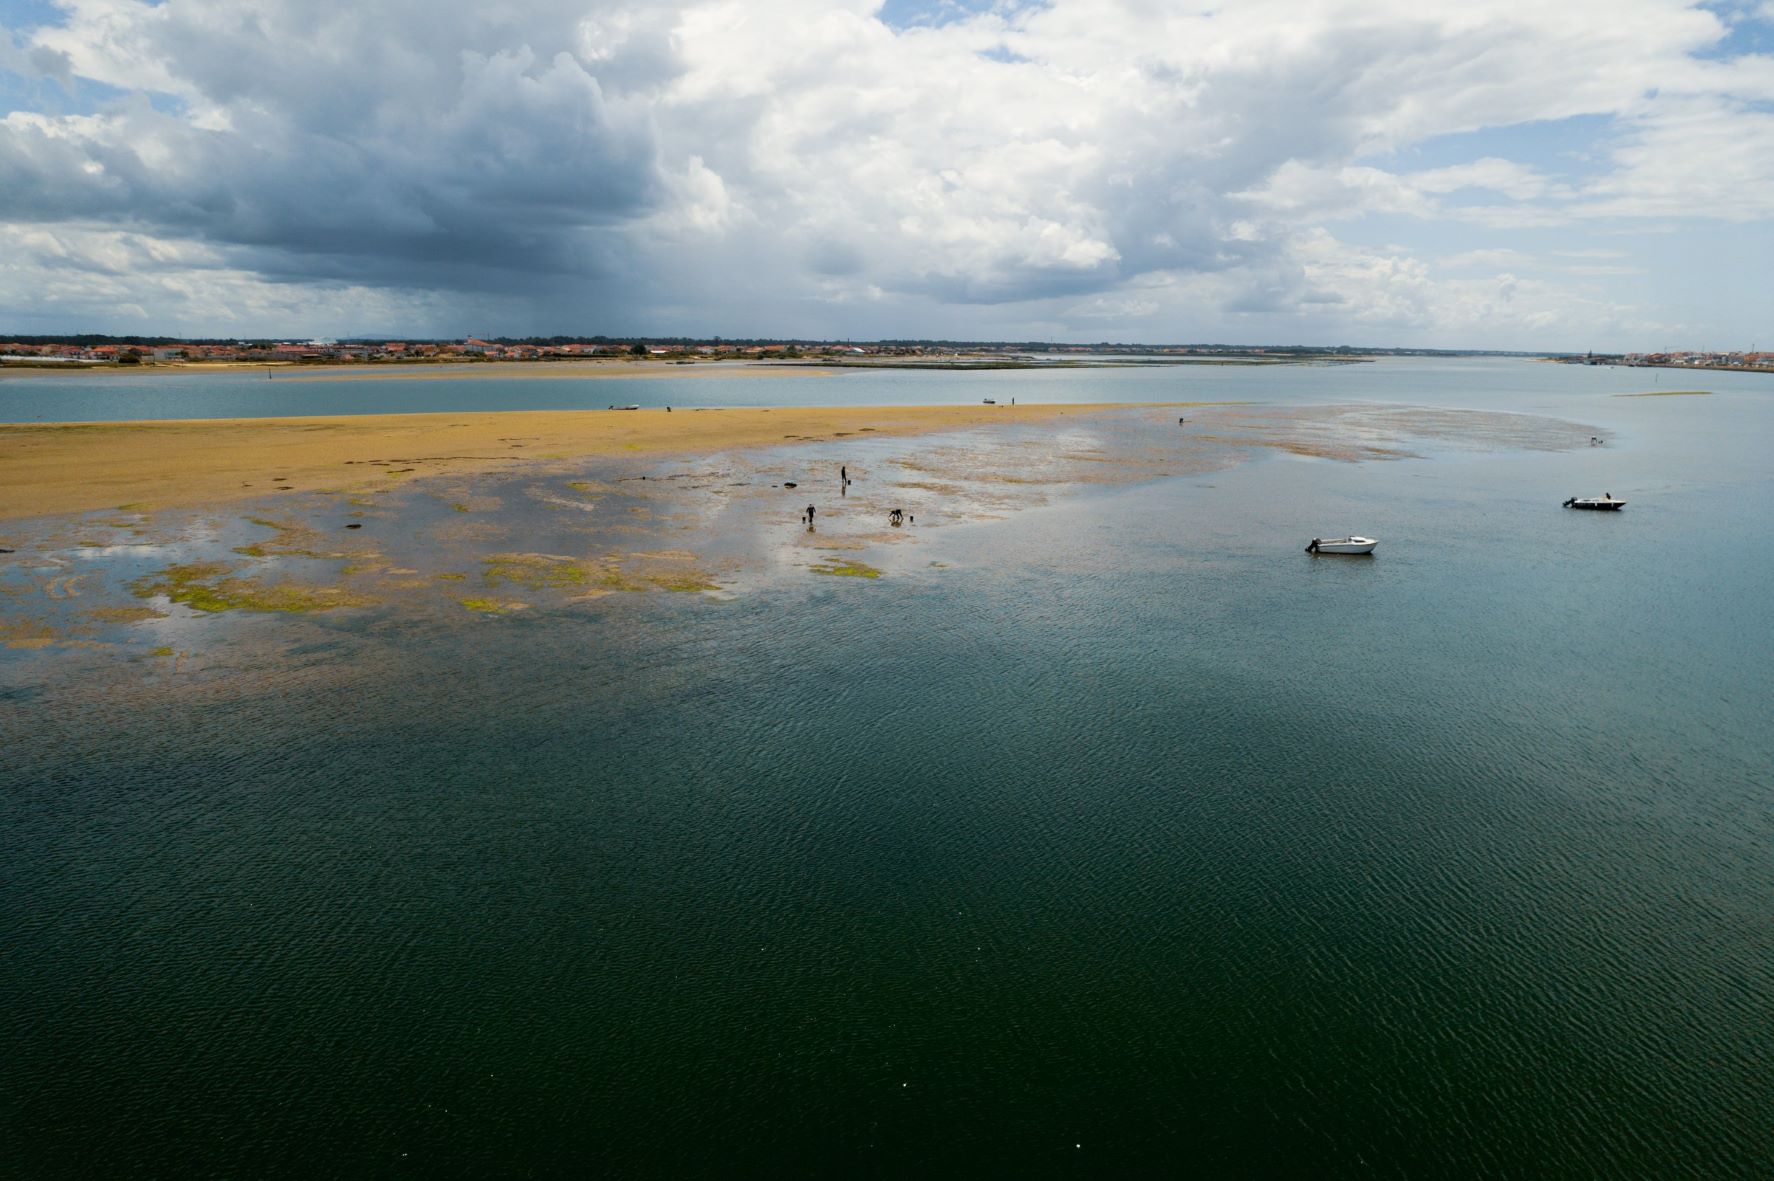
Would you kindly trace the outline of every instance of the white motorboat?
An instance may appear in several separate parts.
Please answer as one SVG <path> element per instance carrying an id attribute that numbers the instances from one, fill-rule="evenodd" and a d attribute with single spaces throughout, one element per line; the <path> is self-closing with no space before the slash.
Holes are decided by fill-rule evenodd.
<path id="1" fill-rule="evenodd" d="M 1572 497 L 1563 502 L 1563 507 L 1590 510 L 1618 510 L 1626 504 L 1626 500 L 1613 498 L 1611 493 L 1605 493 L 1600 497 Z"/>
<path id="2" fill-rule="evenodd" d="M 1306 548 L 1306 552 L 1318 554 L 1371 555 L 1378 543 L 1376 539 L 1351 535 L 1346 537 L 1326 539 L 1314 538 Z"/>

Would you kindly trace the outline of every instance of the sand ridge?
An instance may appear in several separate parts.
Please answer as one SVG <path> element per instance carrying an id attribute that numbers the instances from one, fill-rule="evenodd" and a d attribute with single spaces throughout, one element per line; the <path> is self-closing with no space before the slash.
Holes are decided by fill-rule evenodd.
<path id="1" fill-rule="evenodd" d="M 1025 425 L 1115 409 L 1134 404 L 1074 404 L 744 408 L 477 412 L 58 424 L 0 424 L 0 520 L 94 511 L 132 504 L 163 508 L 225 503 L 286 493 L 387 488 L 393 480 L 448 474 L 467 474 L 605 455 L 706 452 L 749 447 L 923 433 L 1009 423 Z M 1139 403 L 1150 408 L 1200 404 Z"/>

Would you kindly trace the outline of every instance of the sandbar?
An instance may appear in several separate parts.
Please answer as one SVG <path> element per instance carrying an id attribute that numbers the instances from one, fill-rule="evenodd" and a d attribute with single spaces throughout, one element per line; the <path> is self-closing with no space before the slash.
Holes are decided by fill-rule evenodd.
<path id="1" fill-rule="evenodd" d="M 738 448 L 933 432 L 1008 423 L 1031 424 L 1134 405 L 1105 403 L 896 407 L 677 409 L 482 412 L 53 424 L 0 424 L 0 521 L 140 505 L 157 508 L 219 504 L 291 492 L 360 491 L 408 478 L 508 470 L 541 462 L 651 453 L 703 453 Z M 1202 403 L 1138 403 L 1148 408 Z"/>
<path id="2" fill-rule="evenodd" d="M 282 361 L 237 361 L 159 362 L 137 366 L 45 364 L 0 365 L 0 381 L 10 377 L 31 378 L 70 373 L 88 377 L 131 377 L 262 374 L 275 383 L 399 380 L 473 379 L 580 380 L 623 379 L 631 380 L 801 376 L 836 377 L 845 366 L 818 362 L 712 358 L 692 361 L 612 358 L 563 361 L 413 361 L 362 363 L 305 364 Z"/>

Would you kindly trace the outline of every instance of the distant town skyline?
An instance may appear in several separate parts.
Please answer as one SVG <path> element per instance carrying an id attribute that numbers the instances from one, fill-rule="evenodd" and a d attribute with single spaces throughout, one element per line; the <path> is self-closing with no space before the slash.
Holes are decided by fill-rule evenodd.
<path id="1" fill-rule="evenodd" d="M 1382 0 L 1248 0 L 1217 10 L 1125 2 L 526 0 L 493 8 L 459 1 L 0 0 L 0 337 L 92 333 L 181 337 L 461 339 L 464 324 L 488 337 L 570 335 L 589 322 L 615 337 L 1219 342 L 1461 350 L 1744 353 L 1774 346 L 1774 0 L 1478 0 L 1460 5 Z"/>
<path id="2" fill-rule="evenodd" d="M 735 339 L 682 337 L 480 338 L 398 341 L 384 339 L 187 341 L 156 337 L 113 337 L 90 334 L 63 340 L 35 336 L 9 341 L 0 335 L 0 368 L 70 368 L 126 365 L 175 367 L 240 364 L 337 366 L 441 363 L 671 360 L 675 363 L 801 359 L 823 364 L 882 364 L 897 367 L 985 365 L 990 368 L 1076 364 L 1092 356 L 1184 362 L 1192 360 L 1239 363 L 1368 360 L 1389 356 L 1532 356 L 1579 364 L 1774 372 L 1774 352 L 1683 350 L 1619 353 L 1416 349 L 1389 347 L 1140 343 L 1111 343 L 819 340 L 805 338 Z"/>

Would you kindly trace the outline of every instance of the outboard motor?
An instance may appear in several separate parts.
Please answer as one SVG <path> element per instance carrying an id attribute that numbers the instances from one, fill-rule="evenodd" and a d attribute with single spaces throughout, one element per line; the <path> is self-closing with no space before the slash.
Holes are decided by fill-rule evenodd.
<path id="1" fill-rule="evenodd" d="M 1306 548 L 1304 552 L 1312 553 L 1316 553 L 1319 547 L 1321 540 L 1320 538 L 1314 538 Z"/>

